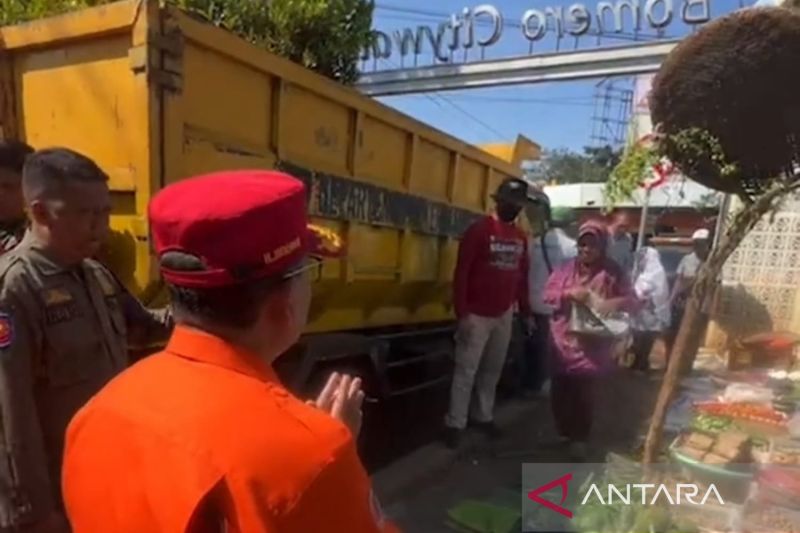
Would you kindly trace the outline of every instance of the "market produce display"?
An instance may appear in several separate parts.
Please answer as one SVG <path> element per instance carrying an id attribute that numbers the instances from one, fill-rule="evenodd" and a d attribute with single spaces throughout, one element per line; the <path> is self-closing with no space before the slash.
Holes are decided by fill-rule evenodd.
<path id="1" fill-rule="evenodd" d="M 776 395 L 770 387 L 741 383 L 731 383 L 726 387 L 721 399 L 724 403 L 741 403 L 770 405 Z"/>
<path id="2" fill-rule="evenodd" d="M 714 434 L 731 429 L 734 427 L 733 421 L 729 418 L 725 418 L 711 415 L 700 414 L 692 420 L 692 429 L 694 429 L 701 432 Z"/>
<path id="3" fill-rule="evenodd" d="M 741 403 L 703 402 L 695 405 L 695 409 L 700 413 L 723 417 L 728 417 L 777 426 L 785 426 L 788 419 L 787 415 L 772 408 L 760 405 Z"/>
<path id="4" fill-rule="evenodd" d="M 707 464 L 720 465 L 753 463 L 752 450 L 752 439 L 747 435 L 737 431 L 728 430 L 715 434 L 692 432 L 679 438 L 677 451 L 687 457 Z"/>
<path id="5" fill-rule="evenodd" d="M 757 368 L 750 364 L 747 369 L 699 371 L 683 379 L 678 397 L 673 401 L 669 415 L 675 437 L 668 450 L 672 463 L 680 467 L 680 476 L 702 487 L 714 484 L 726 501 L 724 505 L 714 507 L 707 504 L 701 506 L 679 505 L 668 508 L 670 526 L 657 523 L 653 527 L 673 527 L 679 522 L 685 528 L 689 523 L 703 533 L 800 533 L 800 362 L 795 362 L 794 367 L 784 370 Z M 623 533 L 632 533 L 633 517 L 614 514 L 620 522 L 610 522 Z M 584 525 L 588 528 L 603 525 L 606 531 L 614 530 L 598 510 L 599 519 L 590 514 Z M 651 520 L 662 516 L 652 511 L 641 520 Z"/>

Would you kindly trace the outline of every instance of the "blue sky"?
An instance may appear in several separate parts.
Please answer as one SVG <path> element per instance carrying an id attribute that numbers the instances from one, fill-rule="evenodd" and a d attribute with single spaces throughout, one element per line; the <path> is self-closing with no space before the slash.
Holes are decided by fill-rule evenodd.
<path id="1" fill-rule="evenodd" d="M 460 138 L 475 144 L 515 139 L 520 132 L 547 148 L 568 148 L 577 149 L 598 142 L 592 139 L 593 134 L 614 137 L 615 132 L 598 128 L 593 118 L 603 115 L 595 111 L 598 80 L 564 82 L 380 98 L 383 102 Z M 505 27 L 500 41 L 484 51 L 486 59 L 527 55 L 530 49 L 520 27 L 521 15 L 530 8 L 543 9 L 548 6 L 569 8 L 577 0 L 496 0 L 490 2 L 455 0 L 376 0 L 374 28 L 390 33 L 394 30 L 426 24 L 434 27 L 451 13 L 458 13 L 465 7 L 474 7 L 483 3 L 494 5 L 504 15 Z M 675 16 L 672 23 L 664 30 L 667 38 L 686 35 L 692 29 L 681 22 L 680 13 L 685 0 L 672 0 Z M 713 18 L 738 8 L 741 2 L 748 6 L 754 0 L 708 0 Z M 630 15 L 625 11 L 625 34 L 617 38 L 603 37 L 599 46 L 630 43 L 633 38 Z M 555 34 L 551 32 L 534 46 L 534 52 L 553 52 L 556 48 Z M 399 55 L 377 63 L 380 70 L 399 67 Z M 576 43 L 581 48 L 597 47 L 597 37 L 583 36 Z M 655 32 L 643 23 L 641 33 L 644 39 L 655 39 Z M 575 38 L 565 37 L 560 43 L 561 50 L 575 47 Z M 631 88 L 630 80 L 616 80 L 615 85 L 618 89 Z M 597 0 L 584 0 L 584 5 L 594 14 Z M 484 25 L 475 29 L 478 36 L 487 34 L 491 29 Z M 619 108 L 618 100 L 610 99 L 611 112 L 616 113 Z M 420 64 L 431 62 L 431 55 L 419 58 Z M 478 52 L 472 49 L 470 58 L 478 59 Z M 463 52 L 458 53 L 463 60 Z"/>

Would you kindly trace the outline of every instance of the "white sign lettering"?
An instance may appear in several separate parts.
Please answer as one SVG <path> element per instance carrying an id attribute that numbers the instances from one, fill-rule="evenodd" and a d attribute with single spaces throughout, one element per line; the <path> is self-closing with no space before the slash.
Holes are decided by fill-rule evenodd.
<path id="1" fill-rule="evenodd" d="M 548 31 L 553 31 L 559 39 L 566 35 L 577 37 L 593 32 L 598 35 L 627 31 L 640 32 L 643 25 L 655 29 L 664 29 L 676 19 L 676 4 L 680 7 L 679 19 L 688 26 L 702 24 L 710 20 L 710 0 L 604 0 L 596 3 L 593 10 L 580 2 L 565 8 L 560 6 L 527 9 L 521 16 L 521 32 L 528 41 L 534 42 L 543 39 Z M 486 48 L 500 41 L 505 28 L 503 15 L 495 6 L 484 4 L 471 8 L 464 8 L 460 14 L 454 14 L 434 28 L 425 25 L 393 31 L 391 35 L 379 30 L 373 30 L 373 42 L 362 52 L 362 59 L 388 59 L 396 53 L 403 57 L 410 55 L 418 56 L 428 49 L 438 61 L 449 61 L 453 53 L 459 49 L 468 50 L 475 47 Z M 481 22 L 480 27 L 476 27 L 476 22 Z"/>

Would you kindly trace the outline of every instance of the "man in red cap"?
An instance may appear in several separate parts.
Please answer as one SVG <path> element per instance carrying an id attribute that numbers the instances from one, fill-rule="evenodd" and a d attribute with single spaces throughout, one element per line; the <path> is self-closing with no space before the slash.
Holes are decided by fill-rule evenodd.
<path id="1" fill-rule="evenodd" d="M 396 530 L 383 517 L 353 443 L 360 427 L 363 396 L 358 379 L 333 374 L 318 400 L 311 405 L 295 398 L 280 384 L 270 364 L 297 341 L 305 324 L 311 295 L 310 273 L 313 255 L 340 251 L 340 247 L 307 225 L 304 184 L 288 175 L 265 171 L 237 171 L 198 177 L 169 186 L 154 198 L 149 209 L 152 235 L 162 274 L 170 290 L 177 327 L 165 350 L 138 363 L 110 383 L 75 416 L 68 429 L 62 481 L 66 508 L 74 533 L 205 532 L 209 531 L 306 533 L 324 531 L 376 533 Z"/>

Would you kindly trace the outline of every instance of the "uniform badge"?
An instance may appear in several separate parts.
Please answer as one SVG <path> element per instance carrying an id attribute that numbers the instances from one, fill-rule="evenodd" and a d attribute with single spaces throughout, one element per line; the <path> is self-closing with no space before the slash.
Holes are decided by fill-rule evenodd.
<path id="1" fill-rule="evenodd" d="M 44 303 L 44 311 L 45 321 L 47 325 L 53 325 L 71 320 L 76 316 L 77 310 L 77 305 L 71 293 L 66 289 L 59 287 L 43 290 L 41 296 Z"/>
<path id="2" fill-rule="evenodd" d="M 13 343 L 14 337 L 13 324 L 12 317 L 8 314 L 0 311 L 0 349 L 8 348 Z"/>
<path id="3" fill-rule="evenodd" d="M 68 290 L 61 288 L 54 288 L 46 291 L 44 295 L 44 301 L 46 306 L 55 306 L 61 304 L 65 304 L 70 302 L 73 300 L 72 296 Z"/>

